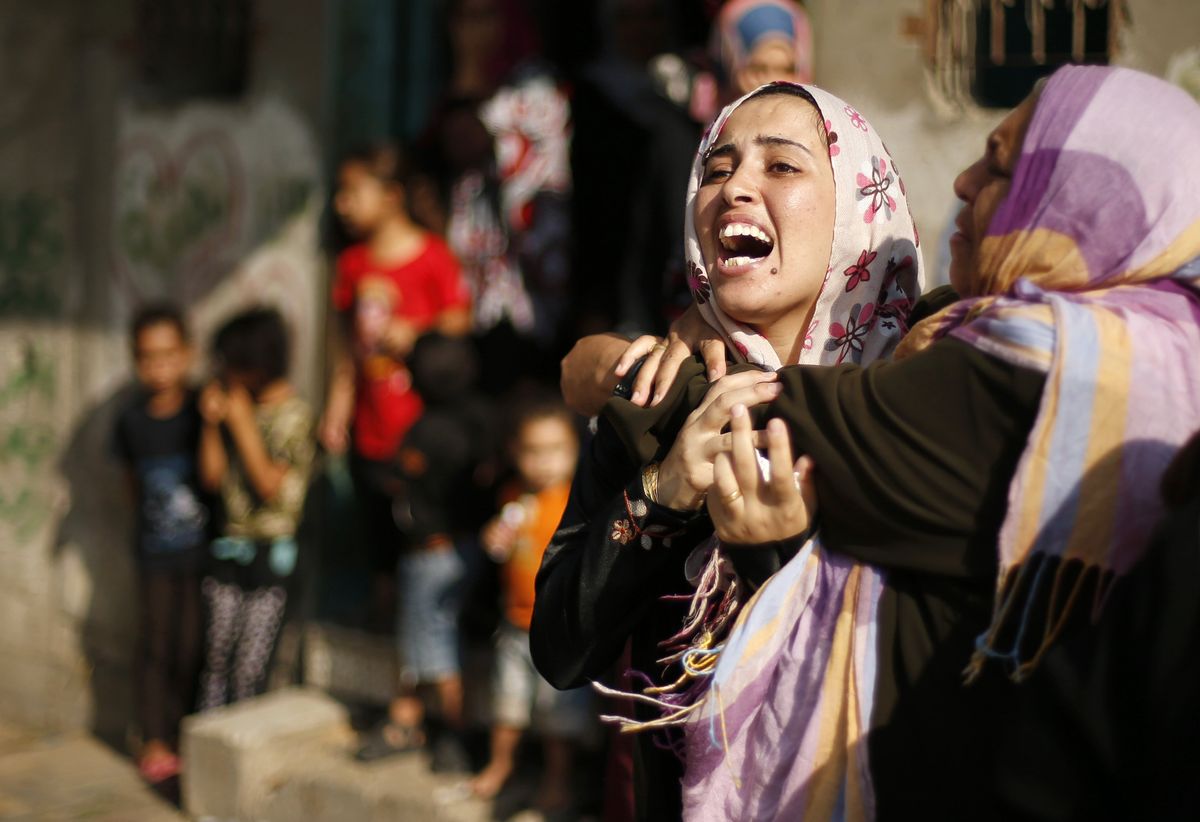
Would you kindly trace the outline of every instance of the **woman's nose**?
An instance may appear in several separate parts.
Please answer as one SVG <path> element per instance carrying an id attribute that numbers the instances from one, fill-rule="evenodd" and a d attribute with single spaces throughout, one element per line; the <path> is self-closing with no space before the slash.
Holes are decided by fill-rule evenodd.
<path id="1" fill-rule="evenodd" d="M 985 161 L 980 159 L 962 171 L 955 179 L 953 186 L 953 190 L 956 196 L 964 202 L 971 202 L 978 192 L 982 180 L 985 175 Z"/>
<path id="2" fill-rule="evenodd" d="M 726 181 L 722 192 L 727 202 L 731 205 L 741 203 L 754 202 L 758 197 L 758 188 L 750 173 L 743 167 L 736 170 Z"/>

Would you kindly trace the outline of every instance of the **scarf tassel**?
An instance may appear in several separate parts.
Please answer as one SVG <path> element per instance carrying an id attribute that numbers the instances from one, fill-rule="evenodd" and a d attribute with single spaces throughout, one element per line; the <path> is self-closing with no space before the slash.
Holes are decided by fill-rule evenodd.
<path id="1" fill-rule="evenodd" d="M 1095 565 L 1087 565 L 1078 560 L 1065 560 L 1043 554 L 1035 554 L 1019 565 L 1007 569 L 1001 574 L 992 621 L 987 631 L 978 638 L 971 660 L 963 673 L 966 684 L 976 682 L 989 660 L 1000 660 L 1008 666 L 1010 679 L 1018 683 L 1027 679 L 1037 667 L 1047 651 L 1059 638 L 1076 609 L 1081 596 L 1090 586 L 1092 590 L 1089 616 L 1093 624 L 1099 619 L 1118 575 L 1114 571 Z M 1030 637 L 1042 625 L 1040 637 Z M 1035 640 L 1037 645 L 1028 649 Z"/>

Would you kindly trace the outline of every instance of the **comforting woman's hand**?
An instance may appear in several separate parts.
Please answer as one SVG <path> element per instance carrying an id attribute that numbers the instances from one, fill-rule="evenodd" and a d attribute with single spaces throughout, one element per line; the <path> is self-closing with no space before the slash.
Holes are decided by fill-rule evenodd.
<path id="1" fill-rule="evenodd" d="M 770 479 L 763 479 L 758 460 L 748 411 L 743 405 L 732 409 L 730 449 L 717 454 L 713 470 L 714 482 L 707 498 L 708 510 L 718 536 L 722 541 L 735 544 L 753 545 L 787 539 L 808 530 L 816 511 L 816 496 L 813 488 L 811 459 L 802 456 L 793 466 L 791 448 L 786 425 L 779 419 L 769 420 L 766 436 L 770 468 Z"/>
<path id="2" fill-rule="evenodd" d="M 713 483 L 713 464 L 717 456 L 731 447 L 731 435 L 720 433 L 730 421 L 732 409 L 771 401 L 778 397 L 782 389 L 774 372 L 748 371 L 723 377 L 712 385 L 701 403 L 688 417 L 659 468 L 657 503 L 676 510 L 698 510 L 703 501 L 703 495 Z"/>
<path id="3" fill-rule="evenodd" d="M 647 357 L 634 381 L 631 402 L 640 405 L 654 405 L 661 401 L 674 381 L 682 363 L 698 351 L 703 354 L 709 381 L 715 381 L 726 375 L 725 344 L 719 333 L 705 322 L 696 306 L 692 305 L 682 316 L 673 323 L 665 340 L 648 335 L 635 339 L 620 357 L 615 368 L 616 375 L 622 378 L 641 357 Z"/>

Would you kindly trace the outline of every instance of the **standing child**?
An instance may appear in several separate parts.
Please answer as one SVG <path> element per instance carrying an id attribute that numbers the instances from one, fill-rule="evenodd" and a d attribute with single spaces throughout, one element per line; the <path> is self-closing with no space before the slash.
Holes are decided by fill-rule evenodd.
<path id="1" fill-rule="evenodd" d="M 527 405 L 516 413 L 510 447 L 519 479 L 503 498 L 507 500 L 500 513 L 485 526 L 480 537 L 491 558 L 504 563 L 502 574 L 505 618 L 497 635 L 494 686 L 494 716 L 490 762 L 471 784 L 475 794 L 485 798 L 495 797 L 513 771 L 516 750 L 523 732 L 536 717 L 543 735 L 545 763 L 538 804 L 544 812 L 564 811 L 570 804 L 571 763 L 576 742 L 585 733 L 590 719 L 590 694 L 585 688 L 558 692 L 537 673 L 530 656 L 529 629 L 534 600 L 535 578 L 545 551 L 565 509 L 578 456 L 579 443 L 571 412 L 558 401 Z"/>
<path id="2" fill-rule="evenodd" d="M 186 383 L 193 356 L 182 314 L 174 306 L 158 305 L 139 310 L 130 327 L 136 373 L 141 389 L 135 401 L 120 413 L 115 427 L 115 447 L 128 469 L 137 507 L 137 564 L 141 619 L 140 636 L 135 665 L 143 744 L 138 756 L 139 771 L 148 782 L 157 783 L 177 774 L 180 764 L 175 751 L 179 722 L 192 706 L 202 620 L 197 576 L 209 517 L 197 490 L 196 453 L 201 425 L 194 392 Z"/>
<path id="3" fill-rule="evenodd" d="M 421 414 L 422 405 L 405 362 L 419 334 L 430 329 L 454 336 L 466 334 L 470 327 L 469 297 L 456 259 L 441 240 L 412 222 L 405 198 L 411 176 L 404 153 L 397 147 L 385 146 L 349 155 L 341 164 L 334 206 L 345 227 L 362 242 L 348 248 L 338 257 L 332 295 L 337 321 L 331 332 L 333 369 L 325 411 L 319 430 L 320 441 L 329 453 L 340 454 L 352 446 L 351 471 L 369 545 L 373 573 L 372 620 L 377 626 L 390 622 L 394 607 L 394 572 L 401 540 L 392 517 L 393 489 L 389 481 L 390 465 L 405 434 Z"/>
<path id="4" fill-rule="evenodd" d="M 219 492 L 226 512 L 223 535 L 211 544 L 210 570 L 201 586 L 210 615 L 199 706 L 204 711 L 263 692 L 287 602 L 287 583 L 297 561 L 296 533 L 305 497 L 314 448 L 311 441 L 312 419 L 308 405 L 296 396 L 287 378 L 289 341 L 281 315 L 270 309 L 253 309 L 230 319 L 215 335 L 213 350 L 217 379 L 205 388 L 199 401 L 203 422 L 200 451 L 200 477 L 205 488 Z"/>
<path id="5" fill-rule="evenodd" d="M 472 344 L 466 340 L 429 332 L 418 339 L 410 358 L 414 382 L 426 405 L 422 416 L 408 431 L 397 454 L 394 472 L 399 487 L 394 512 L 405 539 L 397 570 L 400 583 L 397 636 L 400 664 L 399 691 L 389 706 L 387 719 L 365 735 L 357 755 L 364 762 L 417 748 L 425 743 L 426 728 L 433 729 L 431 767 L 436 771 L 465 771 L 470 767 L 459 738 L 463 716 L 463 686 L 460 662 L 459 609 L 470 550 L 483 516 L 473 516 L 481 508 L 477 470 L 490 453 L 490 420 L 486 404 L 473 392 L 479 369 Z M 437 723 L 427 722 L 426 702 L 436 709 Z"/>

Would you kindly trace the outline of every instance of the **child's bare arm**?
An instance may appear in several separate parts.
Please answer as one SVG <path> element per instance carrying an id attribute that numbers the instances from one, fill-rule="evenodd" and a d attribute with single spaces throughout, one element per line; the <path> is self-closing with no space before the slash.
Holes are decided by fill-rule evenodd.
<path id="1" fill-rule="evenodd" d="M 330 379 L 324 413 L 318 425 L 318 435 L 322 445 L 329 453 L 339 454 L 345 451 L 349 443 L 349 428 L 354 409 L 356 371 L 349 344 L 349 336 L 344 315 L 336 313 L 331 319 L 329 354 L 331 364 Z"/>
<path id="2" fill-rule="evenodd" d="M 202 392 L 199 401 L 199 407 L 203 421 L 201 433 L 198 460 L 198 469 L 200 484 L 207 491 L 214 492 L 218 490 L 228 467 L 228 459 L 221 436 L 220 427 L 227 417 L 228 401 L 226 394 L 216 383 L 210 383 Z"/>
<path id="3" fill-rule="evenodd" d="M 260 500 L 267 502 L 273 501 L 290 467 L 285 463 L 276 463 L 268 452 L 254 416 L 253 401 L 247 392 L 239 387 L 229 391 L 229 405 L 226 422 L 248 481 L 251 487 Z"/>

